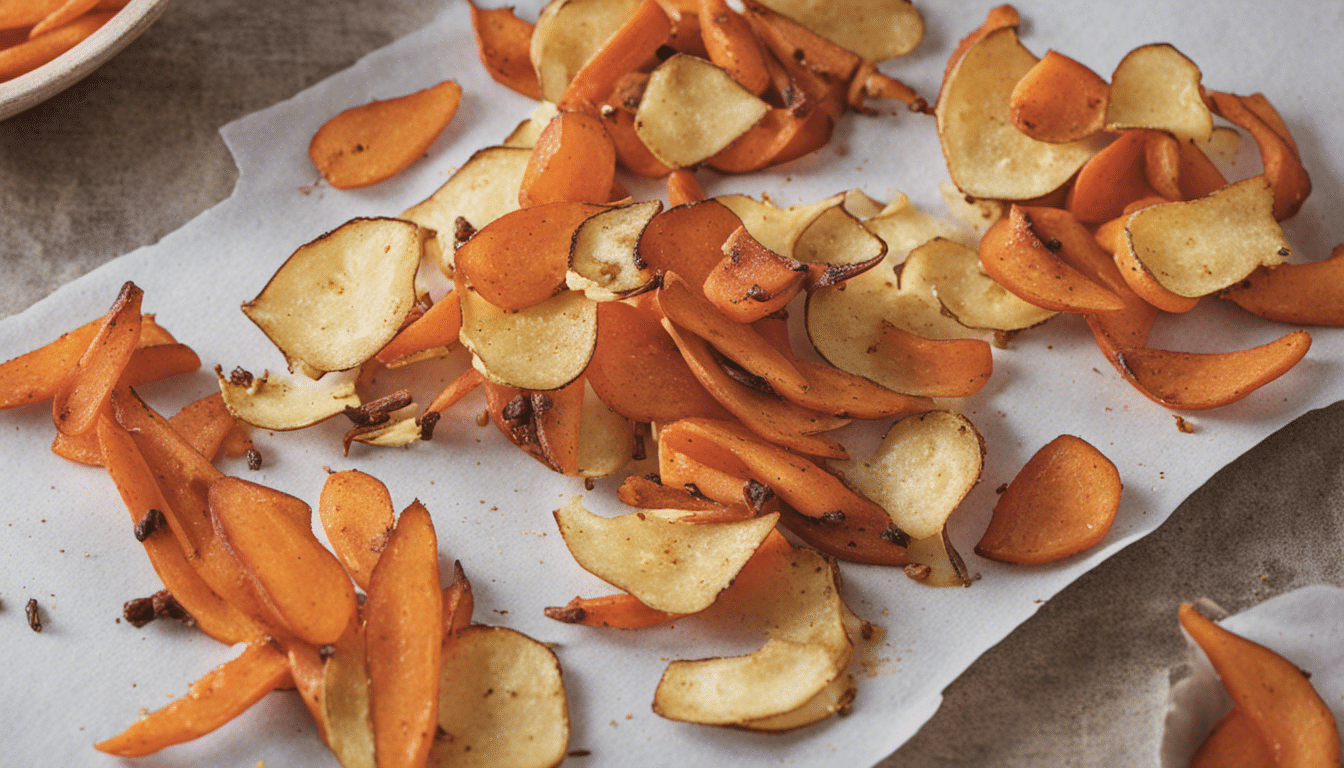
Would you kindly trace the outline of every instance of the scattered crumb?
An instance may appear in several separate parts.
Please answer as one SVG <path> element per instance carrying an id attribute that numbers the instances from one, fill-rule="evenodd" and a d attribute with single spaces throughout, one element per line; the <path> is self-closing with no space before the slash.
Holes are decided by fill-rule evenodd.
<path id="1" fill-rule="evenodd" d="M 1193 434 L 1195 430 L 1194 426 L 1180 415 L 1173 414 L 1178 431 L 1187 434 Z"/>

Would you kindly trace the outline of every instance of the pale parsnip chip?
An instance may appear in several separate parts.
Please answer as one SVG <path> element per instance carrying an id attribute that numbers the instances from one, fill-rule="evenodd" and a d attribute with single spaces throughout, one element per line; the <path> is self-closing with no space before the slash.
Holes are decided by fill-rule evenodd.
<path id="1" fill-rule="evenodd" d="M 333 645 L 323 667 L 321 710 L 325 725 L 328 746 L 344 768 L 375 768 L 374 737 L 370 713 L 368 673 L 366 664 L 364 635 L 361 627 L 353 626 Z"/>
<path id="2" fill-rule="evenodd" d="M 903 55 L 913 50 L 924 37 L 924 19 L 909 0 L 847 0 L 843 3 L 832 0 L 759 0 L 762 4 L 797 21 L 810 30 L 873 62 L 878 62 Z"/>
<path id="3" fill-rule="evenodd" d="M 967 568 L 963 558 L 953 545 L 945 527 L 936 535 L 910 541 L 907 546 L 910 562 L 905 568 L 906 575 L 924 585 L 938 587 L 969 587 L 974 579 Z"/>
<path id="4" fill-rule="evenodd" d="M 913 250 L 902 266 L 899 275 L 900 290 L 934 297 L 946 312 L 967 328 L 1002 331 L 1020 330 L 1038 325 L 1059 314 L 1026 301 L 1010 292 L 980 269 L 978 252 L 960 243 L 942 238 L 936 238 Z"/>
<path id="5" fill-rule="evenodd" d="M 541 132 L 558 113 L 558 108 L 555 103 L 548 101 L 542 101 L 536 108 L 531 116 L 517 125 L 513 131 L 501 142 L 502 146 L 533 148 Z"/>
<path id="6" fill-rule="evenodd" d="M 500 384 L 531 390 L 557 389 L 575 380 L 584 371 L 596 345 L 597 319 L 596 305 L 580 292 L 566 291 L 523 310 L 505 311 L 493 305 L 468 288 L 462 295 L 463 322 L 460 340 L 473 354 L 473 365 L 490 380 Z"/>
<path id="7" fill-rule="evenodd" d="M 476 624 L 463 628 L 445 640 L 438 703 L 439 733 L 431 746 L 427 765 L 431 768 L 493 768 L 500 765 L 515 768 L 552 768 L 565 759 L 570 739 L 569 713 L 561 666 L 554 652 L 546 645 L 516 631 L 504 627 Z"/>
<path id="8" fill-rule="evenodd" d="M 573 234 L 566 283 L 570 289 L 580 291 L 593 301 L 613 301 L 649 289 L 656 275 L 640 257 L 637 250 L 638 240 L 650 220 L 662 210 L 662 202 L 656 200 L 615 207 L 596 214 L 584 221 Z"/>
<path id="9" fill-rule="evenodd" d="M 503 215 L 518 209 L 519 188 L 531 154 L 530 148 L 519 146 L 494 146 L 477 151 L 437 190 L 428 198 L 403 212 L 400 217 L 435 231 L 439 253 L 438 268 L 446 275 L 452 274 L 459 219 L 473 230 L 478 230 Z"/>
<path id="10" fill-rule="evenodd" d="M 352 442 L 384 447 L 402 447 L 423 439 L 425 432 L 417 419 L 419 408 L 413 403 L 389 414 L 386 422 L 376 425 L 355 427 L 347 433 L 347 443 Z"/>
<path id="11" fill-rule="evenodd" d="M 980 478 L 985 450 L 983 439 L 973 424 L 962 415 L 946 411 L 932 411 L 921 415 L 908 417 L 893 425 L 871 457 L 862 461 L 837 462 L 835 466 L 861 492 L 884 508 L 898 527 L 917 541 L 942 532 L 948 518 Z"/>
<path id="12" fill-rule="evenodd" d="M 387 218 L 358 218 L 297 249 L 276 272 L 257 297 L 241 306 L 243 311 L 288 358 L 291 370 L 319 373 L 352 369 L 366 362 L 394 337 L 416 302 L 415 277 L 427 232 L 413 222 Z"/>
<path id="13" fill-rule="evenodd" d="M 964 53 L 946 79 L 935 109 L 939 137 L 950 176 L 959 189 L 972 197 L 1011 200 L 1031 199 L 1050 193 L 1065 183 L 1079 167 L 1103 145 L 1101 136 L 1058 145 L 1029 138 L 1010 122 L 1010 96 L 1018 80 L 1035 64 L 1038 58 L 1019 43 L 1015 27 L 1003 27 L 984 36 Z"/>
<path id="14" fill-rule="evenodd" d="M 640 4 L 640 0 L 551 0 L 539 13 L 531 38 L 530 57 L 537 73 L 543 99 L 552 102 L 558 102 L 572 79 L 583 66 L 624 23 Z"/>
<path id="15" fill-rule="evenodd" d="M 360 401 L 352 375 L 329 376 L 318 382 L 304 376 L 293 375 L 276 377 L 265 371 L 258 377 L 237 369 L 226 376 L 218 366 L 216 372 L 222 397 L 230 412 L 239 420 L 260 428 L 287 431 L 308 427 L 344 412 L 347 407 L 359 407 Z"/>
<path id="16" fill-rule="evenodd" d="M 691 524 L 677 521 L 688 513 L 682 510 L 644 510 L 606 519 L 587 511 L 576 497 L 553 514 L 567 546 L 579 566 L 632 595 L 651 608 L 672 613 L 695 613 L 709 606 L 728 585 L 774 527 L 778 514 L 774 513 L 737 522 Z"/>
<path id="17" fill-rule="evenodd" d="M 1201 72 L 1197 66 L 1170 44 L 1160 43 L 1138 47 L 1124 57 L 1113 72 L 1108 106 L 1105 121 L 1107 130 L 1142 128 L 1168 131 L 1181 139 L 1208 140 L 1213 130 L 1213 117 L 1201 94 Z"/>
<path id="18" fill-rule="evenodd" d="M 809 288 L 822 287 L 840 283 L 878 264 L 887 251 L 886 243 L 863 225 L 844 205 L 837 205 L 826 210 L 801 233 L 795 242 L 793 258 L 810 266 Z"/>
<path id="19" fill-rule="evenodd" d="M 736 214 L 751 235 L 765 247 L 779 254 L 793 258 L 795 245 L 804 231 L 826 211 L 844 203 L 844 198 L 843 192 L 812 203 L 781 208 L 766 200 L 757 200 L 746 195 L 730 194 L 713 198 Z"/>
<path id="20" fill-rule="evenodd" d="M 685 54 L 676 54 L 665 61 L 652 72 L 635 116 L 635 132 L 651 153 L 660 161 L 673 168 L 693 166 L 715 155 L 752 127 L 769 109 L 769 105 L 742 87 L 725 71 L 707 60 Z"/>
<path id="21" fill-rule="evenodd" d="M 795 711 L 828 686 L 840 674 L 831 652 L 824 645 L 770 638 L 760 650 L 742 656 L 673 661 L 666 669 L 655 691 L 653 710 L 667 719 L 711 725 L 739 725 Z"/>
<path id="22" fill-rule="evenodd" d="M 861 220 L 871 218 L 880 214 L 885 209 L 885 204 L 873 198 L 858 188 L 845 191 L 842 205 L 846 211 L 856 218 Z"/>
<path id="23" fill-rule="evenodd" d="M 598 397 L 590 385 L 585 381 L 584 397 L 580 418 L 580 434 L 578 450 L 578 475 L 587 478 L 607 477 L 614 474 L 629 463 L 635 450 L 634 430 L 630 420 L 607 407 Z"/>
<path id="24" fill-rule="evenodd" d="M 734 724 L 744 729 L 769 732 L 782 732 L 796 729 L 817 723 L 835 714 L 847 711 L 857 693 L 856 681 L 853 675 L 847 673 L 838 677 L 801 706 L 791 711 L 776 715 Z"/>
<path id="25" fill-rule="evenodd" d="M 1161 204 L 1142 209 L 1131 216 L 1125 228 L 1125 244 L 1143 267 L 1166 289 L 1184 297 L 1204 296 L 1234 284 L 1262 265 L 1271 266 L 1284 262 L 1291 253 L 1291 247 L 1274 215 L 1272 191 L 1264 176 L 1256 176 L 1229 185 L 1208 196 L 1194 200 Z"/>
<path id="26" fill-rule="evenodd" d="M 1008 214 L 1008 204 L 1001 200 L 973 198 L 967 195 L 950 182 L 944 182 L 939 185 L 939 191 L 948 210 L 956 219 L 964 223 L 978 235 L 982 235 L 997 221 Z"/>

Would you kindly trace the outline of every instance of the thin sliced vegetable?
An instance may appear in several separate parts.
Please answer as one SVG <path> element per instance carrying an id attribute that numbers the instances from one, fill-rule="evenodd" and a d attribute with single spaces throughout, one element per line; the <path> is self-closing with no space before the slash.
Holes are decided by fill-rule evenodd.
<path id="1" fill-rule="evenodd" d="M 1132 349 L 1118 353 L 1121 369 L 1138 389 L 1151 399 L 1169 408 L 1184 410 L 1199 410 L 1223 406 L 1239 400 L 1286 373 L 1305 356 L 1312 342 L 1308 332 L 1298 330 L 1255 348 L 1221 353 L 1197 353 L 1150 349 Z"/>
<path id="2" fill-rule="evenodd" d="M 1109 84 L 1093 71 L 1077 61 L 1051 49 L 1016 83 L 1010 96 L 1010 116 L 1014 125 L 1029 136 L 1041 141 L 1061 143 L 1084 139 L 1102 129 L 1109 99 Z"/>
<path id="3" fill-rule="evenodd" d="M 530 49 L 533 24 L 517 17 L 512 8 L 481 9 L 473 1 L 469 3 L 474 34 L 480 59 L 486 70 L 494 80 L 525 96 L 536 99 L 542 98 L 537 74 L 530 60 Z"/>
<path id="4" fill-rule="evenodd" d="M 627 593 L 619 593 L 595 598 L 576 597 L 564 606 L 544 608 L 544 612 L 547 617 L 566 623 L 597 627 L 624 629 L 638 629 L 675 621 L 685 615 L 663 611 L 651 608 L 634 596 Z"/>
<path id="5" fill-rule="evenodd" d="M 390 493 L 384 484 L 373 476 L 358 470 L 348 470 L 330 474 L 325 481 L 320 495 L 318 511 L 321 523 L 334 552 L 360 589 L 367 591 L 369 587 L 369 577 L 380 556 L 396 520 L 395 512 Z"/>
<path id="6" fill-rule="evenodd" d="M 143 293 L 134 283 L 127 282 L 122 288 L 115 302 L 104 317 L 97 333 L 53 396 L 53 419 L 57 428 L 64 434 L 77 436 L 94 427 L 98 413 L 107 405 L 112 390 L 118 382 L 138 344 L 141 325 L 140 307 Z"/>
<path id="7" fill-rule="evenodd" d="M 1327 260 L 1298 264 L 1281 264 L 1275 267 L 1260 268 L 1235 285 L 1223 290 L 1219 296 L 1230 300 L 1254 315 L 1273 320 L 1298 324 L 1338 326 L 1344 324 L 1344 246 L 1337 246 Z"/>
<path id="8" fill-rule="evenodd" d="M 611 197 L 616 161 L 615 148 L 600 119 L 584 112 L 561 112 L 543 129 L 535 144 L 523 175 L 518 195 L 519 206 L 524 207 L 557 202 L 606 203 Z"/>

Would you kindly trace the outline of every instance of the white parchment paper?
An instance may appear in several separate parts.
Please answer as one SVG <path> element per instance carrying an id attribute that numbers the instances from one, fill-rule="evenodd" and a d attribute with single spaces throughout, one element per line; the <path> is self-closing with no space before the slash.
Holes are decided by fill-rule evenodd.
<path id="1" fill-rule="evenodd" d="M 793 733 L 769 736 L 666 722 L 649 711 L 653 688 L 667 661 L 747 649 L 694 620 L 640 632 L 607 632 L 553 623 L 541 608 L 610 590 L 571 562 L 549 513 L 583 486 L 548 472 L 476 421 L 483 401 L 465 401 L 440 423 L 434 441 L 404 449 L 340 451 L 340 423 L 289 434 L 256 433 L 264 469 L 224 468 L 315 502 L 328 468 L 363 468 L 388 484 L 399 507 L 419 497 L 435 516 L 445 571 L 460 558 L 477 589 L 477 620 L 510 626 L 555 645 L 564 666 L 573 720 L 572 748 L 592 752 L 572 762 L 588 766 L 717 765 L 872 765 L 898 747 L 936 711 L 942 689 L 975 659 L 1086 570 L 1158 526 L 1185 496 L 1230 460 L 1304 411 L 1344 398 L 1344 332 L 1313 328 L 1314 347 L 1296 369 L 1238 404 L 1186 417 L 1196 430 L 1178 432 L 1172 414 L 1129 388 L 1100 356 L 1082 320 L 1063 316 L 995 351 L 995 374 L 975 398 L 948 404 L 973 419 L 989 447 L 984 476 L 950 524 L 950 534 L 981 578 L 970 589 L 936 590 L 913 583 L 897 570 L 844 565 L 846 597 L 857 612 L 887 629 L 885 644 L 858 665 L 860 690 L 851 716 Z M 103 312 L 126 279 L 145 288 L 145 310 L 198 351 L 205 364 L 201 373 L 145 389 L 144 396 L 165 414 L 214 390 L 213 366 L 281 369 L 281 357 L 239 311 L 293 249 L 355 216 L 396 214 L 432 193 L 475 149 L 497 142 L 531 112 L 531 102 L 488 80 L 477 61 L 465 4 L 453 3 L 434 23 L 292 99 L 225 127 L 223 134 L 241 169 L 233 197 L 154 246 L 129 253 L 0 325 L 0 358 L 12 358 Z M 0 415 L 0 474 L 10 510 L 0 530 L 0 645 L 10 663 L 0 679 L 8 762 L 18 765 L 117 765 L 90 746 L 185 692 L 187 684 L 235 653 L 192 631 L 157 623 L 138 630 L 118 621 L 122 601 L 158 588 L 112 485 L 100 470 L 73 466 L 46 451 L 53 432 L 46 408 L 33 407 Z M 1343 238 L 1340 177 L 1344 91 L 1335 41 L 1344 33 L 1344 7 L 1264 0 L 1099 3 L 1021 2 L 1024 42 L 1038 54 L 1055 47 L 1107 76 L 1123 55 L 1140 44 L 1170 41 L 1200 65 L 1208 88 L 1269 94 L 1296 135 L 1317 191 L 1286 229 L 1299 253 L 1317 259 Z M 1086 555 L 1047 567 L 1013 568 L 975 558 L 969 551 L 983 530 L 998 488 L 1042 445 L 1065 431 L 1092 442 L 1117 464 L 1126 487 L 1116 525 L 1102 544 Z M 854 186 L 880 199 L 899 189 L 931 212 L 940 212 L 936 186 L 947 178 L 930 119 L 898 113 L 844 118 L 831 146 L 789 166 L 749 177 L 701 176 L 707 191 L 767 194 L 778 204 L 805 202 Z M 343 192 L 318 184 L 306 154 L 307 141 L 322 122 L 343 108 L 425 87 L 444 78 L 458 79 L 467 94 L 452 125 L 412 170 L 370 190 Z M 140 761 L 147 765 L 331 766 L 296 694 L 275 694 L 211 736 Z M 1190 315 L 1160 319 L 1153 345 L 1201 352 L 1250 347 L 1292 330 L 1246 316 L 1233 306 L 1209 299 Z M 883 67 L 931 98 L 955 41 L 981 22 L 990 3 L 925 4 L 927 36 L 916 54 Z M 452 358 L 417 371 L 410 381 L 424 402 L 466 363 Z M 590 509 L 615 514 L 612 480 L 584 495 Z M 38 599 L 47 628 L 34 634 L 22 622 L 23 602 Z M 1250 141 L 1235 173 L 1259 172 Z M 635 194 L 658 196 L 658 186 L 631 181 Z"/>

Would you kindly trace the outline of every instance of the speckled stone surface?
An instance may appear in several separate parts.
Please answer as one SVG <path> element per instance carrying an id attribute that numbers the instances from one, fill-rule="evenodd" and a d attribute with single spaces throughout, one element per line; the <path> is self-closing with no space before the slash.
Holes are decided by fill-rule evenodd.
<path id="1" fill-rule="evenodd" d="M 1186 656 L 1175 618 L 1178 602 L 1206 595 L 1233 612 L 1295 587 L 1317 582 L 1344 583 L 1344 403 L 1302 417 L 1229 466 L 1183 504 L 1163 527 L 1078 580 L 983 657 L 946 691 L 943 708 L 913 740 L 881 764 L 885 768 L 933 768 L 939 766 L 1102 766 L 1155 764 L 1169 674 Z M 16 314 L 60 285 L 110 259 L 156 241 L 229 195 L 237 172 L 217 130 L 228 122 L 284 99 L 429 21 L 441 3 L 229 0 L 177 0 L 148 32 L 106 66 L 62 95 L 0 124 L 0 315 Z"/>

